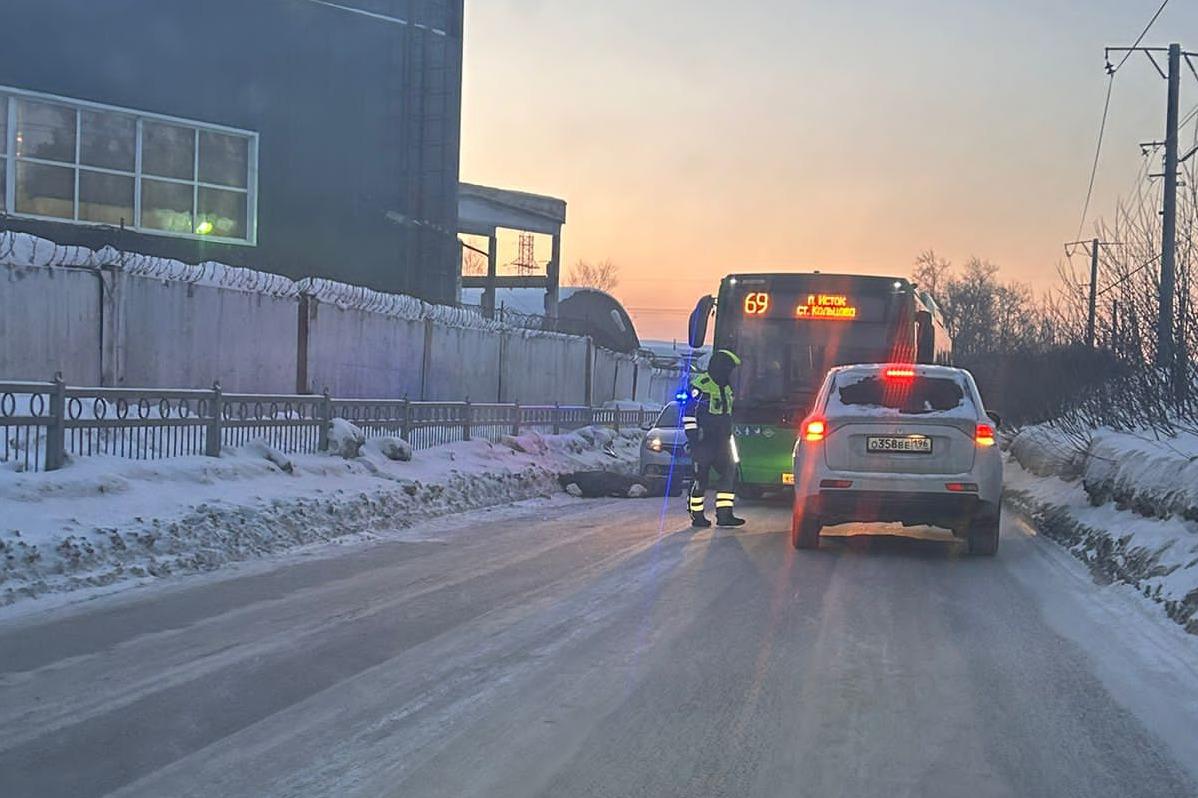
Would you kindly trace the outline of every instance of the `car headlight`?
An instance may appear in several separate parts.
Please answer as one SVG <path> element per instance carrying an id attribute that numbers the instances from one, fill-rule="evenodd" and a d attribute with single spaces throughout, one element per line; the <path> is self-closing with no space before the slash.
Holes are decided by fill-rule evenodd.
<path id="1" fill-rule="evenodd" d="M 657 452 L 662 451 L 662 441 L 658 438 L 650 438 L 647 443 L 647 447 L 650 451 Z"/>

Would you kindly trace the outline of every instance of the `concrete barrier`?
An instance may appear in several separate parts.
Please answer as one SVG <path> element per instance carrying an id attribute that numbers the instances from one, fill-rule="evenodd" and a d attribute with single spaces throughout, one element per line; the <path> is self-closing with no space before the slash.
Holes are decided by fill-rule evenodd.
<path id="1" fill-rule="evenodd" d="M 123 303 L 121 336 L 123 353 L 118 370 L 117 384 L 144 387 L 206 387 L 217 379 L 227 392 L 289 393 L 295 390 L 297 302 L 294 297 L 278 297 L 235 289 L 126 275 L 116 300 Z"/>
<path id="2" fill-rule="evenodd" d="M 101 381 L 101 327 L 103 322 L 100 297 L 102 275 L 99 269 L 88 269 L 0 264 L 0 377 L 15 380 L 49 380 L 59 370 L 78 383 L 97 386 Z"/>
<path id="3" fill-rule="evenodd" d="M 326 388 L 334 395 L 350 398 L 402 397 L 420 399 L 426 329 L 431 323 L 323 303 L 314 298 L 302 297 L 300 310 L 301 338 L 305 316 L 307 321 L 306 363 L 297 379 L 297 390 L 304 392 L 319 392 Z"/>

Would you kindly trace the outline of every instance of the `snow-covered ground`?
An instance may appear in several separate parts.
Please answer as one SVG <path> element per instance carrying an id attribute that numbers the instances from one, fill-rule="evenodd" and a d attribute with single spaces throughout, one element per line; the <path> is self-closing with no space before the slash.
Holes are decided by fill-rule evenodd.
<path id="1" fill-rule="evenodd" d="M 1006 493 L 1008 500 L 1031 515 L 1041 533 L 1061 543 L 1103 579 L 1127 583 L 1163 608 L 1167 615 L 1192 633 L 1198 634 L 1198 437 L 1185 435 L 1159 439 L 1148 432 L 1132 433 L 1097 430 L 1089 440 L 1077 440 L 1049 427 L 1029 427 L 1010 443 L 1011 462 L 1006 470 Z"/>
<path id="2" fill-rule="evenodd" d="M 335 454 L 285 456 L 258 442 L 227 452 L 220 458 L 190 457 L 144 462 L 107 457 L 79 458 L 60 471 L 41 473 L 0 472 L 0 606 L 47 593 L 108 585 L 129 580 L 204 569 L 320 542 L 365 535 L 464 510 L 558 493 L 557 474 L 580 469 L 632 470 L 643 432 L 592 427 L 561 435 L 527 434 L 497 442 L 469 441 L 422 450 L 407 462 L 401 447 L 389 439 L 367 441 L 358 457 L 346 459 Z M 345 430 L 337 430 L 336 450 Z"/>

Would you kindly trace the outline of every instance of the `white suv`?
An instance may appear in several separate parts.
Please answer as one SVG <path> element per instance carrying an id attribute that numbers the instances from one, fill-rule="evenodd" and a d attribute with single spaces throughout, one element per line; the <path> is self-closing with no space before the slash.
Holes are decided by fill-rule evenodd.
<path id="1" fill-rule="evenodd" d="M 993 555 L 998 549 L 1003 473 L 1002 459 L 994 437 L 999 418 L 986 412 L 972 375 L 966 370 L 942 366 L 873 364 L 836 367 L 827 374 L 809 416 L 803 421 L 794 450 L 795 491 L 791 541 L 795 548 L 818 548 L 821 527 L 850 522 L 881 521 L 944 527 L 967 539 L 970 553 Z"/>

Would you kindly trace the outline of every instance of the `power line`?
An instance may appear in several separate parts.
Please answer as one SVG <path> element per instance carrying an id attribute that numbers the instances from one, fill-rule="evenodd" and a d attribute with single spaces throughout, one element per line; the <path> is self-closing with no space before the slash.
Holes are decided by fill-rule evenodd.
<path id="1" fill-rule="evenodd" d="M 1164 0 L 1148 22 L 1129 50 L 1125 54 L 1118 64 L 1109 70 L 1112 76 L 1121 68 L 1138 46 L 1164 9 L 1170 0 Z"/>
<path id="2" fill-rule="evenodd" d="M 1080 238 L 1084 226 L 1092 196 L 1108 115 L 1114 80 L 1114 71 L 1110 71 L 1107 88 L 1092 167 L 1082 213 L 1076 237 Z"/>
<path id="3" fill-rule="evenodd" d="M 1097 291 L 1096 296 L 1100 296 L 1117 287 L 1128 280 L 1131 277 L 1143 270 L 1154 262 L 1160 259 L 1160 254 L 1157 254 L 1111 284 L 1101 290 Z"/>

